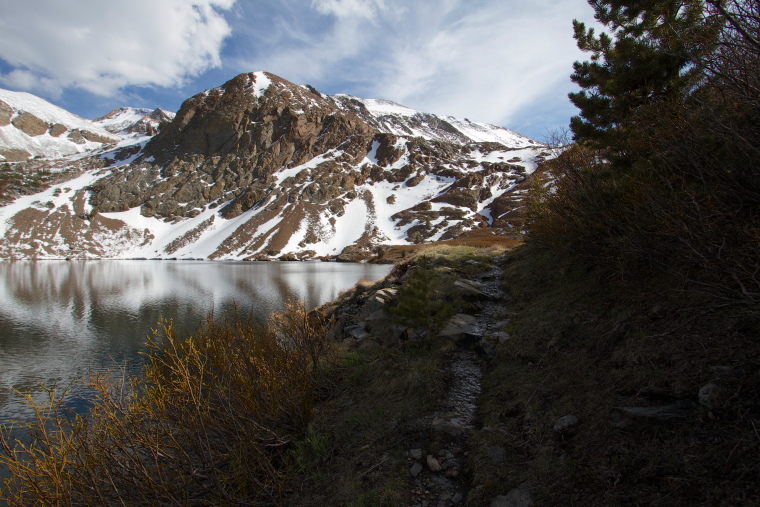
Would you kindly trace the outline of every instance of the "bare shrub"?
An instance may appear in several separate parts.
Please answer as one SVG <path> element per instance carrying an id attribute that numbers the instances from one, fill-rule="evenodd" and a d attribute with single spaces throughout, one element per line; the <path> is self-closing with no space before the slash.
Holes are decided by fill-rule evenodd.
<path id="1" fill-rule="evenodd" d="M 321 319 L 307 313 L 302 304 L 291 303 L 283 313 L 273 316 L 267 325 L 258 325 L 229 314 L 219 320 L 209 319 L 199 330 L 186 338 L 178 337 L 171 322 L 164 322 L 151 343 L 149 357 L 143 378 L 126 380 L 101 375 L 88 380 L 87 387 L 94 392 L 93 407 L 88 417 L 68 416 L 60 410 L 62 397 L 51 393 L 47 407 L 35 407 L 36 419 L 21 426 L 27 436 L 12 440 L 5 431 L 0 434 L 0 464 L 12 473 L 1 490 L 9 505 L 230 505 L 279 504 L 286 478 L 280 464 L 284 451 L 292 441 L 302 435 L 310 419 L 320 360 L 327 347 Z"/>

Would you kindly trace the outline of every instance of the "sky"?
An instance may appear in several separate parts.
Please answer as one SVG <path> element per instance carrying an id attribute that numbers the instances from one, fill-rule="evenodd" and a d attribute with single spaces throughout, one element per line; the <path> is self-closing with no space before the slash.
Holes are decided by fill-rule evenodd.
<path id="1" fill-rule="evenodd" d="M 298 84 L 309 84 L 325 94 L 345 93 L 361 97 L 391 100 L 417 110 L 503 126 L 541 141 L 551 132 L 565 126 L 576 112 L 566 95 L 577 89 L 570 79 L 573 61 L 588 59 L 577 48 L 572 36 L 572 19 L 593 23 L 593 10 L 585 0 L 95 0 L 0 0 L 0 88 L 33 93 L 84 118 L 93 119 L 121 106 L 160 108 L 176 112 L 185 98 L 220 85 L 242 72 L 267 71 Z"/>

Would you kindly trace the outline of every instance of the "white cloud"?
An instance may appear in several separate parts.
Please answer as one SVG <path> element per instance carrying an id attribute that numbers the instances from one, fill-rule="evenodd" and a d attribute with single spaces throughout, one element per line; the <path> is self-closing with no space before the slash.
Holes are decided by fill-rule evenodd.
<path id="1" fill-rule="evenodd" d="M 584 0 L 537 0 L 530 2 L 495 0 L 437 0 L 311 0 L 311 7 L 293 11 L 276 36 L 256 40 L 255 52 L 235 64 L 241 70 L 268 70 L 296 82 L 307 82 L 328 93 L 343 92 L 374 98 L 386 98 L 420 110 L 469 118 L 473 120 L 503 125 L 523 120 L 516 117 L 554 101 L 564 112 L 568 111 L 566 95 L 572 88 L 568 78 L 573 61 L 584 58 L 572 37 L 572 19 L 592 20 L 593 11 Z M 302 34 L 296 39 L 285 35 L 286 30 Z"/>
<path id="2" fill-rule="evenodd" d="M 340 18 L 349 17 L 374 18 L 378 11 L 385 9 L 385 0 L 312 0 L 312 4 L 319 13 L 326 14 L 331 14 Z"/>
<path id="3" fill-rule="evenodd" d="M 497 124 L 510 123 L 514 114 L 567 81 L 573 60 L 583 58 L 572 38 L 571 21 L 574 13 L 569 13 L 567 7 L 579 3 L 566 0 L 561 2 L 535 2 L 521 8 L 495 1 L 481 10 L 472 10 L 455 21 L 445 18 L 438 20 L 424 39 L 392 46 L 381 78 L 373 86 L 375 92 L 384 93 L 390 98 L 410 106 L 437 113 L 462 116 Z"/>
<path id="4" fill-rule="evenodd" d="M 230 9 L 237 0 L 68 0 L 40 0 L 34 1 L 0 0 L 0 57 L 15 69 L 0 76 L 0 83 L 6 86 L 56 96 L 62 88 L 80 88 L 102 96 L 112 96 L 128 85 L 178 87 L 187 80 L 221 64 L 220 53 L 223 42 L 232 30 L 220 11 Z"/>
<path id="5" fill-rule="evenodd" d="M 267 70 L 295 82 L 312 84 L 325 93 L 349 93 L 369 98 L 388 98 L 415 109 L 508 126 L 530 125 L 534 135 L 542 136 L 543 126 L 565 123 L 574 110 L 567 102 L 567 92 L 575 89 L 569 80 L 573 61 L 586 58 L 572 40 L 572 18 L 593 23 L 593 11 L 585 0 L 288 0 L 49 0 L 0 0 L 0 70 L 0 87 L 31 91 L 55 100 L 67 88 L 80 88 L 109 98 L 114 108 L 126 99 L 152 106 L 151 98 L 190 83 L 186 90 L 197 91 L 220 84 L 237 72 Z M 129 89 L 130 84 L 149 88 Z"/>
<path id="6" fill-rule="evenodd" d="M 4 75 L 0 76 L 0 82 L 9 87 L 19 90 L 29 90 L 44 94 L 52 98 L 60 98 L 62 90 L 56 81 L 51 79 L 38 76 L 31 72 L 25 70 L 15 69 Z"/>

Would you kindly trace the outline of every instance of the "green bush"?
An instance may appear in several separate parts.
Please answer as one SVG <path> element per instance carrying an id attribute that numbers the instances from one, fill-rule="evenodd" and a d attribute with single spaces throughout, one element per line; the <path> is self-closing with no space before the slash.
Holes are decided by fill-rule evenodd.
<path id="1" fill-rule="evenodd" d="M 442 329 L 450 317 L 454 315 L 455 311 L 451 304 L 446 301 L 445 289 L 447 285 L 448 277 L 436 271 L 427 256 L 419 256 L 416 265 L 411 268 L 410 280 L 400 287 L 396 306 L 389 308 L 388 311 L 393 319 L 399 324 L 413 328 L 420 328 L 432 336 Z"/>

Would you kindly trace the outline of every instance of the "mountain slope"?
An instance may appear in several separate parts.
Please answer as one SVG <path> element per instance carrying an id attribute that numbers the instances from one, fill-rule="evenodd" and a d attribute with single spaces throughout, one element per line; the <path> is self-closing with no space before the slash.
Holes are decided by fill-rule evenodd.
<path id="1" fill-rule="evenodd" d="M 92 150 L 117 141 L 118 137 L 90 122 L 31 94 L 0 89 L 0 161 L 23 161 L 33 157 L 58 157 Z"/>
<path id="2" fill-rule="evenodd" d="M 174 118 L 175 113 L 169 112 L 159 108 L 155 109 L 123 107 L 114 110 L 102 117 L 93 120 L 93 124 L 102 128 L 114 134 L 124 136 L 145 134 L 148 135 L 155 135 L 163 124 L 168 123 Z"/>
<path id="3" fill-rule="evenodd" d="M 543 146 L 505 129 L 417 112 L 389 102 L 321 94 L 311 87 L 295 85 L 270 73 L 244 73 L 219 87 L 187 99 L 171 122 L 145 144 L 100 156 L 110 167 L 82 174 L 76 184 L 68 181 L 0 209 L 0 231 L 6 236 L 0 250 L 2 257 L 132 257 L 236 259 L 352 257 L 366 254 L 381 244 L 416 243 L 451 238 L 478 226 L 510 227 L 511 214 L 519 205 L 521 184 L 541 159 Z"/>

